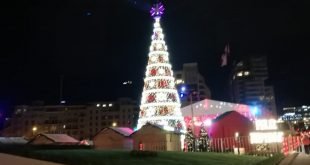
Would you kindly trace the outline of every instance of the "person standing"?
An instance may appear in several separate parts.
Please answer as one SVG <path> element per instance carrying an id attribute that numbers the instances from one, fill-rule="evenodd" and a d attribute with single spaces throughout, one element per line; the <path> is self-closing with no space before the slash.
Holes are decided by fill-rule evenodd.
<path id="1" fill-rule="evenodd" d="M 310 150 L 309 152 L 310 148 L 309 149 L 310 145 L 310 137 L 308 132 L 306 131 L 305 130 L 302 134 L 302 142 L 304 146 L 305 153 L 308 154 L 310 153 Z"/>

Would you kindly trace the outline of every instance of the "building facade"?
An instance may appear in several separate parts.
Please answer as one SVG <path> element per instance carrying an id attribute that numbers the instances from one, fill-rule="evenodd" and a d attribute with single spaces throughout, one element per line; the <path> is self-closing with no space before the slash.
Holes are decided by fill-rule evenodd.
<path id="1" fill-rule="evenodd" d="M 182 105 L 183 106 L 189 105 L 192 99 L 192 102 L 196 102 L 202 100 L 211 98 L 211 93 L 209 88 L 206 84 L 204 77 L 199 73 L 198 67 L 198 63 L 186 63 L 184 64 L 183 65 L 183 70 L 179 71 L 175 71 L 174 75 L 175 77 L 177 88 L 180 94 L 180 97 Z"/>
<path id="2" fill-rule="evenodd" d="M 123 98 L 113 102 L 98 102 L 85 105 L 52 105 L 30 106 L 26 105 L 16 106 L 15 111 L 11 119 L 8 121 L 7 126 L 3 131 L 3 136 L 20 136 L 31 137 L 37 134 L 42 133 L 58 134 L 62 133 L 67 134 L 79 140 L 84 139 L 90 139 L 103 128 L 113 126 L 128 127 L 132 128 L 136 127 L 139 110 L 136 101 L 127 98 Z"/>
<path id="3" fill-rule="evenodd" d="M 257 115 L 269 115 L 277 116 L 275 98 L 273 86 L 269 85 L 266 83 L 269 77 L 268 71 L 267 60 L 265 56 L 256 57 L 252 56 L 245 60 L 238 62 L 234 67 L 232 71 L 231 82 L 231 90 L 232 98 L 233 102 L 241 103 L 249 105 L 257 106 L 261 110 L 261 114 Z"/>
<path id="4" fill-rule="evenodd" d="M 297 107 L 284 107 L 283 110 L 283 115 L 281 117 L 282 120 L 284 121 L 296 123 L 304 123 L 305 129 L 309 129 L 310 127 L 310 106 L 304 105 Z"/>

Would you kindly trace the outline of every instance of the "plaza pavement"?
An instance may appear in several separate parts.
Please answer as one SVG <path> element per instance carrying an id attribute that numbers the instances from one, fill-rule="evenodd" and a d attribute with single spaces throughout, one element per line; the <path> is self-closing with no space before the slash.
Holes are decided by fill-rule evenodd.
<path id="1" fill-rule="evenodd" d="M 306 155 L 305 153 L 296 153 L 292 154 L 288 156 L 284 159 L 281 161 L 279 165 L 310 165 L 310 155 Z"/>
<path id="2" fill-rule="evenodd" d="M 61 164 L 50 162 L 44 161 L 33 159 L 23 157 L 12 155 L 1 153 L 0 154 L 0 164 L 3 165 L 63 165 Z"/>

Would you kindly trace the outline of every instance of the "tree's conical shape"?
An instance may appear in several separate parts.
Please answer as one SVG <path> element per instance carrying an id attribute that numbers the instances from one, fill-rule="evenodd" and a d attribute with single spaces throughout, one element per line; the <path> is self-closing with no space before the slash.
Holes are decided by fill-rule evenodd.
<path id="1" fill-rule="evenodd" d="M 168 130 L 174 130 L 185 131 L 185 124 L 183 116 L 182 117 L 180 106 L 181 106 L 179 96 L 175 86 L 175 80 L 173 76 L 172 66 L 169 61 L 169 55 L 166 44 L 164 40 L 164 36 L 163 31 L 160 24 L 160 17 L 163 13 L 163 6 L 158 4 L 153 8 L 152 7 L 151 13 L 155 20 L 150 51 L 148 55 L 148 64 L 146 70 L 144 82 L 144 86 L 142 95 L 139 118 L 138 123 L 138 130 L 142 126 L 148 122 L 150 123 L 159 125 Z"/>

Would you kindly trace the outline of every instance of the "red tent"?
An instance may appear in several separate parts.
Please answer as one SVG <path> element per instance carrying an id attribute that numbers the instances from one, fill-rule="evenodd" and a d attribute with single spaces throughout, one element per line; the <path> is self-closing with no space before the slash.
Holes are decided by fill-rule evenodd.
<path id="1" fill-rule="evenodd" d="M 249 136 L 250 131 L 253 130 L 253 124 L 250 120 L 239 113 L 235 111 L 230 111 L 225 113 L 224 113 L 212 121 L 212 123 L 211 127 L 208 132 L 211 138 L 211 150 L 216 151 L 222 152 L 227 151 L 231 151 L 236 147 L 244 148 L 246 152 L 250 149 Z M 235 137 L 236 133 L 238 133 L 238 138 Z"/>
<path id="2" fill-rule="evenodd" d="M 211 127 L 209 131 L 209 134 L 211 138 L 217 138 L 234 137 L 236 132 L 238 132 L 239 136 L 249 136 L 250 131 L 253 130 L 253 124 L 250 120 L 239 113 L 235 111 L 231 111 L 224 113 L 213 120 L 212 123 Z"/>

